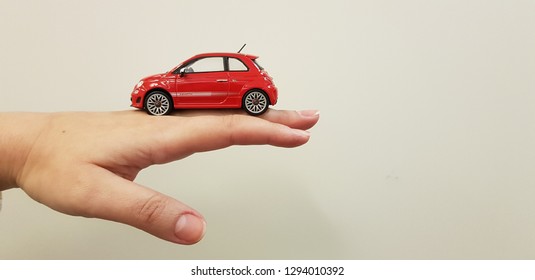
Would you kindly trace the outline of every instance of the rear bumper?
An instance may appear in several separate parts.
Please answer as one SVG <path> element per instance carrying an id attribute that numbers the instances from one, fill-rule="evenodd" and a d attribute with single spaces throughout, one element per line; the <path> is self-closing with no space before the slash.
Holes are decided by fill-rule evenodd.
<path id="1" fill-rule="evenodd" d="M 270 99 L 270 105 L 274 105 L 277 103 L 278 99 L 278 91 L 277 87 L 273 85 L 269 85 L 266 90 L 268 95 Z"/>

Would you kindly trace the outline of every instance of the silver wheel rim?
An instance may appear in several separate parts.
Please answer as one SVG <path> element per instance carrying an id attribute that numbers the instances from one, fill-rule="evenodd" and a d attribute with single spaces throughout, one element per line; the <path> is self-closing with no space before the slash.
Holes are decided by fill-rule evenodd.
<path id="1" fill-rule="evenodd" d="M 268 105 L 266 104 L 268 104 L 266 96 L 262 93 L 257 91 L 253 91 L 253 92 L 248 93 L 245 98 L 245 106 L 248 111 L 252 113 L 261 113 Z"/>
<path id="2" fill-rule="evenodd" d="M 166 114 L 169 110 L 170 106 L 170 103 L 168 99 L 164 94 L 156 93 L 151 95 L 150 95 L 147 100 L 146 107 L 149 112 L 154 115 L 162 115 Z"/>

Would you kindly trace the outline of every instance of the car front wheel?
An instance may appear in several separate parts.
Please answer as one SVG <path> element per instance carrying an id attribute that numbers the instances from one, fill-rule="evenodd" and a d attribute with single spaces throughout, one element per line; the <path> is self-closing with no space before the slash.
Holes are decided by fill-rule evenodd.
<path id="1" fill-rule="evenodd" d="M 248 114 L 253 115 L 259 115 L 267 111 L 269 105 L 269 101 L 267 95 L 263 92 L 259 90 L 253 90 L 246 93 L 243 99 L 243 107 Z"/>
<path id="2" fill-rule="evenodd" d="M 172 110 L 172 102 L 169 96 L 163 92 L 159 91 L 154 91 L 147 96 L 145 104 L 146 109 L 148 114 L 159 116 L 169 114 Z"/>

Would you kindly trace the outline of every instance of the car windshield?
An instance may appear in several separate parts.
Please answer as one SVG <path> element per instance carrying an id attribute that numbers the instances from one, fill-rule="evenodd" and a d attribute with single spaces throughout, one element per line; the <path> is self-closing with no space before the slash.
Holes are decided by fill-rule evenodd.
<path id="1" fill-rule="evenodd" d="M 253 61 L 256 66 L 259 70 L 264 70 L 264 68 L 259 64 L 258 59 L 259 58 L 253 60 Z"/>

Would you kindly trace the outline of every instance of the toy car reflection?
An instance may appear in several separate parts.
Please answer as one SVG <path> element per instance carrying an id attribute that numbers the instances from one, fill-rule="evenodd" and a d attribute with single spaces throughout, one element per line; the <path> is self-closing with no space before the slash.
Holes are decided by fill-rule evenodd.
<path id="1" fill-rule="evenodd" d="M 259 115 L 265 112 L 270 105 L 275 105 L 278 98 L 278 92 L 273 80 L 257 61 L 257 56 L 238 53 L 206 53 L 194 56 L 179 65 L 167 73 L 154 75 L 142 79 L 135 87 L 131 95 L 131 106 L 141 109 L 145 109 L 150 115 L 167 115 L 174 109 L 201 108 L 242 108 L 251 115 Z"/>

